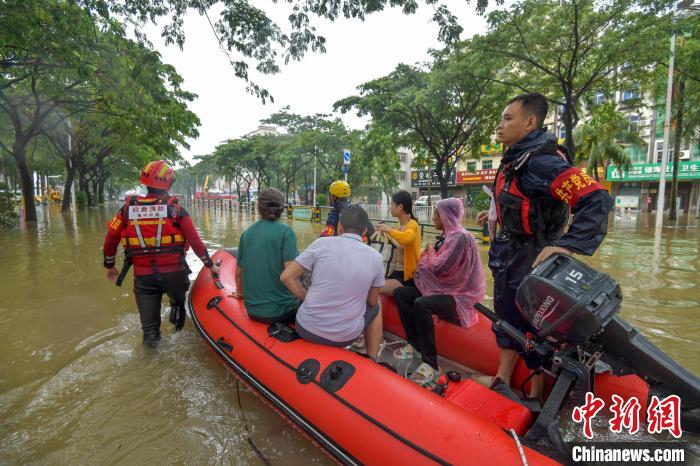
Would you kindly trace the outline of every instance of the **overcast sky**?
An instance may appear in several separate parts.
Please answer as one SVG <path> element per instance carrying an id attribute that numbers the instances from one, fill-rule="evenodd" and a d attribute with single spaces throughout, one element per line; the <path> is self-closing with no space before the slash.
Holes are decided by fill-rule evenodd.
<path id="1" fill-rule="evenodd" d="M 392 9 L 368 16 L 365 21 L 341 19 L 334 22 L 316 22 L 319 33 L 327 39 L 325 54 L 309 53 L 299 62 L 292 62 L 274 76 L 255 76 L 257 83 L 269 90 L 275 99 L 274 103 L 263 104 L 257 97 L 247 94 L 244 81 L 236 78 L 227 58 L 221 50 L 206 18 L 193 11 L 188 14 L 185 21 L 186 42 L 182 51 L 176 46 L 165 46 L 160 36 L 161 25 L 148 27 L 145 31 L 156 49 L 161 52 L 164 61 L 175 66 L 184 80 L 184 88 L 199 95 L 189 108 L 201 118 L 200 137 L 190 141 L 190 151 L 183 150 L 183 155 L 190 160 L 196 155 L 209 154 L 221 141 L 242 136 L 258 127 L 259 120 L 288 105 L 293 112 L 301 114 L 330 113 L 334 102 L 356 92 L 356 86 L 369 80 L 388 74 L 400 63 L 414 64 L 428 60 L 428 49 L 441 47 L 437 39 L 438 26 L 430 21 L 433 11 L 432 7 L 422 4 L 415 15 L 403 15 L 400 10 Z M 463 0 L 449 0 L 447 4 L 452 12 L 457 15 L 464 30 L 462 39 L 486 31 L 486 19 L 474 14 L 474 7 Z M 253 2 L 265 10 L 287 30 L 285 2 Z M 365 122 L 353 116 L 344 115 L 343 120 L 351 127 L 363 127 Z M 218 14 L 209 13 L 213 23 L 218 19 Z"/>

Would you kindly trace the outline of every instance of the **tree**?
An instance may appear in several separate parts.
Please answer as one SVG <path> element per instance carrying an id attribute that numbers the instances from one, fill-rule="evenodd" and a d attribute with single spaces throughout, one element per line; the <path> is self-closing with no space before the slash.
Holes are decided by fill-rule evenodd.
<path id="1" fill-rule="evenodd" d="M 207 174 L 213 173 L 218 170 L 222 175 L 236 182 L 238 198 L 241 199 L 241 187 L 244 181 L 246 184 L 246 192 L 249 193 L 249 189 L 252 182 L 255 177 L 255 163 L 253 159 L 252 148 L 253 144 L 251 140 L 247 139 L 233 139 L 218 145 L 213 153 L 200 158 L 201 162 L 197 166 L 197 167 L 206 169 Z"/>
<path id="2" fill-rule="evenodd" d="M 566 146 L 571 156 L 575 154 L 573 131 L 580 119 L 583 100 L 587 94 L 607 87 L 606 80 L 614 79 L 619 86 L 639 86 L 642 79 L 649 75 L 647 68 L 660 60 L 661 47 L 650 47 L 668 32 L 668 9 L 672 4 L 671 0 L 659 1 L 617 0 L 613 2 L 597 2 L 593 0 L 550 1 L 524 0 L 505 10 L 493 12 L 489 15 L 490 32 L 476 41 L 482 52 L 507 58 L 511 63 L 496 80 L 522 91 L 543 93 L 554 104 L 562 108 L 561 115 L 566 131 Z"/>
<path id="3" fill-rule="evenodd" d="M 377 125 L 369 125 L 364 132 L 362 140 L 360 157 L 364 156 L 364 160 L 355 160 L 356 165 L 368 167 L 370 171 L 369 177 L 375 186 L 390 199 L 398 187 L 397 173 L 400 167 L 399 160 L 397 154 L 397 148 L 394 143 L 390 134 Z"/>
<path id="4" fill-rule="evenodd" d="M 274 124 L 284 128 L 287 132 L 292 137 L 286 149 L 287 153 L 299 157 L 301 166 L 293 163 L 295 177 L 300 175 L 307 204 L 312 202 L 310 186 L 313 174 L 314 159 L 318 167 L 318 192 L 325 192 L 332 182 L 342 177 L 342 153 L 345 148 L 359 155 L 358 150 L 360 138 L 359 133 L 348 130 L 339 118 L 333 118 L 329 115 L 319 114 L 306 116 L 290 113 L 289 108 L 285 108 L 262 121 L 263 123 Z M 361 182 L 362 176 L 356 176 L 363 172 L 361 164 L 353 162 L 350 177 L 352 182 L 357 183 Z"/>
<path id="5" fill-rule="evenodd" d="M 389 75 L 363 84 L 358 87 L 360 94 L 335 102 L 334 108 L 346 112 L 355 107 L 360 115 L 372 115 L 373 123 L 381 126 L 392 135 L 396 146 L 424 147 L 434 162 L 442 196 L 447 198 L 447 183 L 458 161 L 470 152 L 476 152 L 480 143 L 489 136 L 495 126 L 502 103 L 502 97 L 499 93 L 500 86 L 486 75 L 490 73 L 482 55 L 472 50 L 471 44 L 467 42 L 455 50 L 436 53 L 432 69 L 426 70 L 413 66 L 401 64 Z"/>
<path id="6" fill-rule="evenodd" d="M 579 163 L 587 162 L 587 172 L 592 174 L 599 181 L 598 168 L 601 167 L 605 173 L 608 165 L 612 164 L 623 170 L 631 169 L 632 162 L 622 143 L 644 146 L 645 142 L 635 133 L 628 131 L 629 122 L 621 113 L 616 110 L 616 105 L 611 102 L 607 102 L 592 108 L 590 120 L 586 123 L 578 126 L 574 133 L 574 141 L 578 149 L 574 160 Z"/>
<path id="7" fill-rule="evenodd" d="M 371 2 L 320 0 L 313 2 L 298 0 L 289 0 L 290 13 L 288 17 L 289 23 L 287 28 L 274 22 L 265 12 L 246 0 L 76 0 L 77 4 L 94 16 L 110 19 L 116 17 L 122 18 L 130 24 L 136 36 L 145 41 L 139 27 L 148 21 L 155 22 L 158 18 L 169 17 L 170 22 L 163 28 L 162 34 L 168 44 L 176 44 L 182 48 L 185 41 L 184 18 L 188 10 L 193 10 L 206 17 L 223 53 L 227 56 L 237 77 L 248 83 L 248 90 L 264 100 L 271 97 L 269 92 L 250 80 L 249 72 L 250 64 L 254 61 L 256 71 L 266 74 L 275 73 L 280 71 L 279 58 L 286 64 L 291 60 L 299 60 L 310 50 L 314 52 L 325 52 L 326 39 L 316 32 L 315 20 L 334 21 L 342 17 L 364 19 L 368 15 L 382 11 L 388 6 L 401 7 L 404 14 L 413 14 L 418 8 L 418 2 L 414 0 L 375 0 Z M 438 37 L 441 41 L 451 42 L 457 39 L 463 30 L 457 19 L 445 5 L 436 0 L 425 0 L 435 10 L 432 19 L 439 27 Z M 476 10 L 483 14 L 488 4 L 488 0 L 476 0 Z M 209 14 L 215 8 L 220 11 L 218 21 L 213 23 Z M 503 0 L 496 0 L 495 4 L 501 4 Z"/>
<path id="8" fill-rule="evenodd" d="M 137 172 L 147 161 L 163 158 L 176 162 L 180 157 L 178 146 L 188 147 L 185 138 L 197 136 L 196 127 L 199 123 L 198 117 L 187 109 L 187 104 L 195 97 L 181 88 L 182 79 L 170 65 L 163 64 L 158 53 L 132 41 L 120 37 L 100 34 L 101 55 L 107 58 L 99 67 L 101 78 L 91 84 L 103 98 L 89 109 L 66 120 L 61 116 L 56 116 L 62 123 L 45 134 L 66 166 L 66 179 L 63 211 L 69 210 L 71 186 L 77 172 L 80 188 L 87 196 L 87 204 L 91 206 L 103 202 L 104 187 L 111 175 L 116 173 L 128 175 L 133 179 Z"/>
<path id="9" fill-rule="evenodd" d="M 61 122 L 55 118 L 58 107 L 66 110 L 65 118 L 83 110 L 94 104 L 98 97 L 82 84 L 94 77 L 95 48 L 93 23 L 85 12 L 73 3 L 14 0 L 5 2 L 4 13 L 0 18 L 0 112 L 5 113 L 11 123 L 11 147 L 0 141 L 0 148 L 13 156 L 19 172 L 25 204 L 26 221 L 36 221 L 36 212 L 33 200 L 33 184 L 26 152 L 31 140 Z"/>
<path id="10" fill-rule="evenodd" d="M 700 36 L 700 15 L 690 15 L 678 24 L 679 38 L 676 50 L 676 79 L 674 83 L 673 102 L 673 107 L 675 111 L 674 122 L 674 146 L 673 168 L 670 201 L 669 220 L 676 220 L 676 195 L 678 187 L 678 180 L 679 164 L 682 142 L 700 144 Z"/>

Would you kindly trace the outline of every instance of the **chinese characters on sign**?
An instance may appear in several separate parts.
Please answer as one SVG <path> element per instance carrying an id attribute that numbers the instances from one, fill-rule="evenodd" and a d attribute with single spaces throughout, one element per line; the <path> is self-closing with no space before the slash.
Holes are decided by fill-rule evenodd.
<path id="1" fill-rule="evenodd" d="M 152 219 L 155 218 L 165 218 L 167 215 L 167 205 L 153 205 L 151 206 L 129 206 L 129 211 L 128 215 L 130 220 Z"/>
<path id="2" fill-rule="evenodd" d="M 634 164 L 630 170 L 626 171 L 620 169 L 612 165 L 608 166 L 606 178 L 609 181 L 660 180 L 661 164 Z M 700 179 L 700 161 L 680 161 L 678 179 Z M 673 163 L 667 164 L 667 175 L 671 176 L 673 173 Z"/>
<path id="3" fill-rule="evenodd" d="M 428 187 L 430 183 L 430 185 L 436 188 L 440 186 L 436 171 L 432 169 L 432 179 L 429 184 L 428 175 L 429 170 L 417 170 L 413 172 L 411 178 L 411 183 L 412 187 Z M 448 180 L 448 186 L 455 186 L 455 171 L 453 170 L 449 179 Z"/>
<path id="4" fill-rule="evenodd" d="M 495 178 L 498 169 L 485 169 L 483 170 L 478 170 L 475 172 L 461 171 L 457 173 L 457 184 L 464 184 L 477 183 L 492 182 Z"/>
<path id="5" fill-rule="evenodd" d="M 499 154 L 503 152 L 503 148 L 502 144 L 498 143 L 494 143 L 485 145 L 482 144 L 480 148 L 482 154 Z"/>
<path id="6" fill-rule="evenodd" d="M 655 394 L 651 399 L 646 412 L 647 430 L 650 434 L 657 434 L 667 430 L 676 438 L 680 438 L 682 433 L 680 422 L 680 413 L 681 399 L 676 395 L 671 395 L 661 400 Z M 625 401 L 619 395 L 612 395 L 613 403 L 609 409 L 613 416 L 608 422 L 610 431 L 614 433 L 622 433 L 623 429 L 632 434 L 638 433 L 640 426 L 640 417 L 641 405 L 637 397 L 632 397 Z M 592 420 L 605 406 L 604 400 L 595 397 L 593 393 L 588 392 L 583 406 L 575 407 L 572 413 L 572 420 L 577 423 L 583 423 L 583 431 L 585 438 L 593 439 Z"/>

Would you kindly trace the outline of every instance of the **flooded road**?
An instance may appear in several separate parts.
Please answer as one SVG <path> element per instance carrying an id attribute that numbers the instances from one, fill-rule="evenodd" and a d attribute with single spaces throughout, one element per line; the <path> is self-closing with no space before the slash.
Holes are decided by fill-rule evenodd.
<path id="1" fill-rule="evenodd" d="M 131 277 L 118 289 L 105 280 L 101 248 L 106 223 L 118 206 L 113 205 L 64 217 L 55 205 L 40 207 L 38 224 L 16 230 L 0 230 L 0 405 L 0 464 L 37 463 L 83 464 L 201 463 L 214 464 L 243 464 L 260 462 L 249 443 L 246 425 L 251 430 L 254 443 L 273 464 L 328 464 L 330 460 L 254 395 L 238 385 L 230 371 L 212 355 L 188 321 L 184 331 L 174 335 L 164 312 L 164 339 L 157 351 L 142 348 L 140 325 L 131 290 Z M 700 374 L 700 321 L 697 314 L 700 307 L 698 232 L 695 228 L 665 228 L 656 245 L 652 228 L 654 219 L 623 219 L 618 219 L 597 255 L 585 261 L 616 279 L 622 286 L 624 298 L 622 315 L 661 348 L 695 374 Z M 250 215 L 191 208 L 192 219 L 211 250 L 236 245 L 243 229 L 252 222 Z M 305 247 L 318 235 L 319 225 L 295 220 L 300 249 Z M 188 258 L 195 273 L 202 265 L 194 258 Z M 485 265 L 487 247 L 480 246 Z M 493 290 L 489 273 L 487 291 Z"/>

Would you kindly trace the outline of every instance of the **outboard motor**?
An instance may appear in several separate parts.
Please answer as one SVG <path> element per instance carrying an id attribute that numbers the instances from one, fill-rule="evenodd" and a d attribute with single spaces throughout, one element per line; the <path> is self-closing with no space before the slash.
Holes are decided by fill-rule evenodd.
<path id="1" fill-rule="evenodd" d="M 680 395 L 682 407 L 682 426 L 685 431 L 700 432 L 700 380 L 664 353 L 618 315 L 622 300 L 620 287 L 612 278 L 567 255 L 556 254 L 540 264 L 523 280 L 516 294 L 516 302 L 522 315 L 536 333 L 536 339 L 550 343 L 559 348 L 573 346 L 587 355 L 597 355 L 612 368 L 615 375 L 636 374 L 648 382 L 653 391 L 663 397 L 672 394 Z"/>

